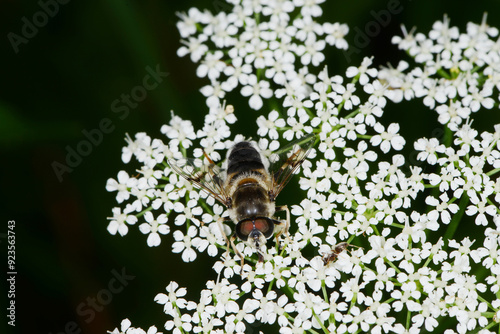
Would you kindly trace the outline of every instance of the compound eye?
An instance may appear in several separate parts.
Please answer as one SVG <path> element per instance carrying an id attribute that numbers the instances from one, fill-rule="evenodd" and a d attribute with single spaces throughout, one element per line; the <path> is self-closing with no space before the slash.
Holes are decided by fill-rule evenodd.
<path id="1" fill-rule="evenodd" d="M 254 225 L 256 229 L 260 231 L 265 237 L 267 239 L 268 239 L 273 235 L 274 229 L 274 223 L 271 221 L 273 220 L 260 218 L 254 221 Z"/>
<path id="2" fill-rule="evenodd" d="M 252 220 L 245 220 L 238 222 L 238 223 L 235 229 L 235 230 L 237 237 L 243 241 L 247 240 L 250 233 L 254 228 L 254 226 Z"/>

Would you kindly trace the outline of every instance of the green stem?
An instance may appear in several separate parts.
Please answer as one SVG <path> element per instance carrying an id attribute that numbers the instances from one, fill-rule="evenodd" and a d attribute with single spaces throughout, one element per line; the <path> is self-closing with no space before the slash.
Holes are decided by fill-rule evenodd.
<path id="1" fill-rule="evenodd" d="M 486 173 L 487 176 L 490 176 L 499 172 L 500 172 L 500 168 L 499 168 L 492 170 Z"/>
<path id="2" fill-rule="evenodd" d="M 444 235 L 444 240 L 448 240 L 453 238 L 454 235 L 464 213 L 467 205 L 469 201 L 469 198 L 465 192 L 462 195 L 459 205 L 459 210 L 453 217 Z"/>
<path id="3" fill-rule="evenodd" d="M 314 310 L 312 310 L 313 315 L 316 320 L 321 327 L 324 333 L 330 333 L 328 329 L 324 326 L 324 324 Z"/>
<path id="4" fill-rule="evenodd" d="M 453 134 L 451 130 L 446 126 L 444 128 L 443 142 L 447 147 L 450 146 L 453 138 Z"/>
<path id="5" fill-rule="evenodd" d="M 437 70 L 437 73 L 446 79 L 450 80 L 451 78 L 451 77 L 446 71 L 441 68 Z"/>

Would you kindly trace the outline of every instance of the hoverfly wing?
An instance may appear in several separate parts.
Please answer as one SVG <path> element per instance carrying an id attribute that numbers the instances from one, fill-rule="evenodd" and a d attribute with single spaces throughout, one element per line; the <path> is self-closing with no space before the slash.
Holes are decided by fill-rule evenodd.
<path id="1" fill-rule="evenodd" d="M 185 179 L 206 191 L 210 195 L 228 207 L 228 200 L 229 198 L 226 193 L 223 186 L 224 178 L 224 173 L 219 166 L 212 163 L 206 164 L 200 159 L 183 158 L 181 159 L 168 159 L 168 163 L 173 170 Z"/>
<path id="2" fill-rule="evenodd" d="M 270 165 L 269 169 L 272 179 L 272 189 L 271 191 L 273 198 L 276 198 L 281 191 L 288 182 L 293 174 L 300 166 L 304 161 L 310 152 L 313 145 L 317 137 L 315 134 L 309 134 L 274 152 L 269 158 Z"/>

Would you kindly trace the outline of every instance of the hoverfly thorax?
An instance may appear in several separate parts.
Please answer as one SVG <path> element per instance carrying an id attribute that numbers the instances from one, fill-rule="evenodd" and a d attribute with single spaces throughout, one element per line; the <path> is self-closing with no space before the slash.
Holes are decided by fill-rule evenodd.
<path id="1" fill-rule="evenodd" d="M 270 200 L 268 192 L 256 182 L 254 183 L 248 183 L 240 184 L 234 193 L 232 199 L 234 215 L 235 220 L 238 221 L 248 218 L 260 216 L 269 217 L 274 214 L 274 203 Z"/>

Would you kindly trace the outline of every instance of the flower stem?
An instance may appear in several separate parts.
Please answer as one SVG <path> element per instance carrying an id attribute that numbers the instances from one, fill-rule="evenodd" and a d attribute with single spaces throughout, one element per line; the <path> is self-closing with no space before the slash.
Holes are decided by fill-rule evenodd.
<path id="1" fill-rule="evenodd" d="M 464 192 L 461 198 L 459 205 L 459 210 L 453 217 L 444 235 L 444 240 L 447 240 L 452 239 L 464 213 L 467 205 L 469 201 L 469 198 L 465 192 Z"/>

